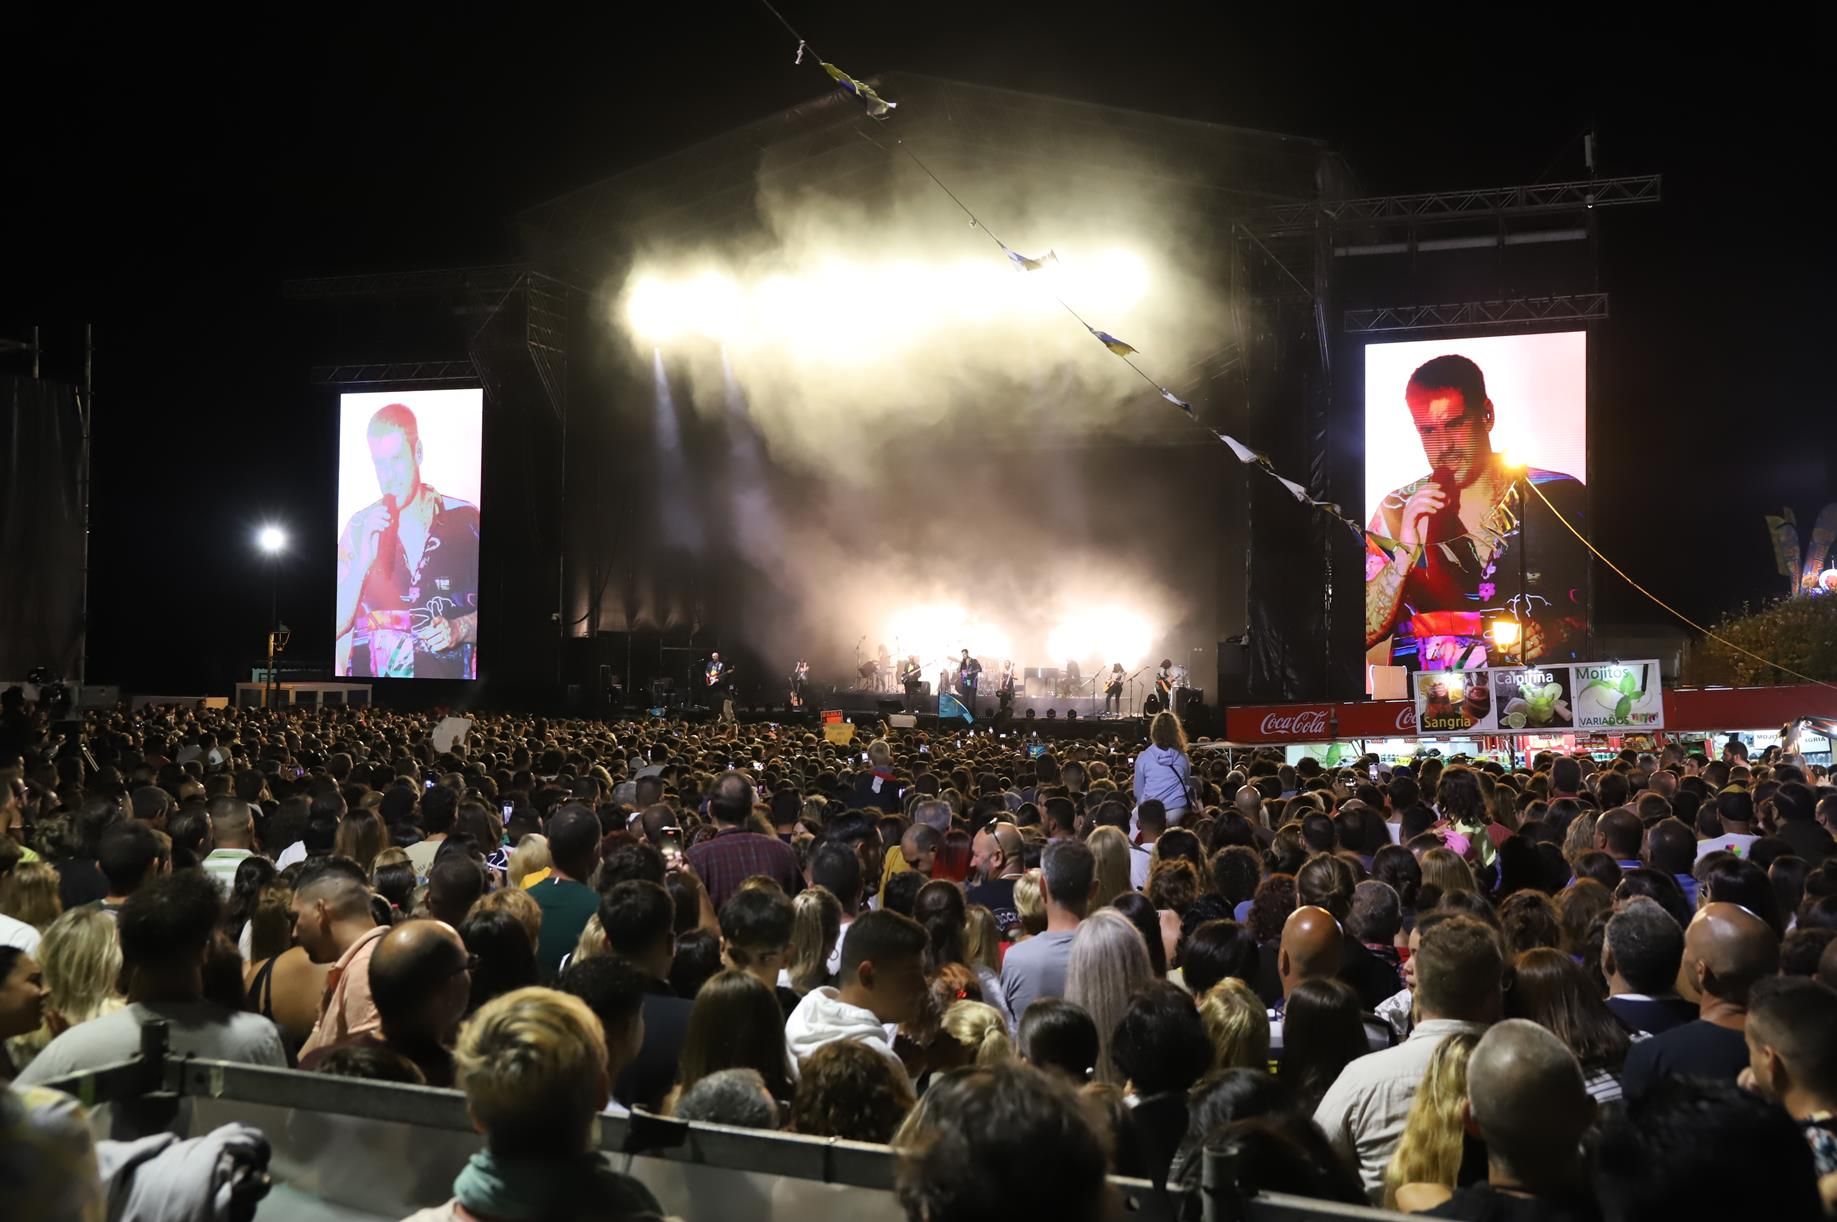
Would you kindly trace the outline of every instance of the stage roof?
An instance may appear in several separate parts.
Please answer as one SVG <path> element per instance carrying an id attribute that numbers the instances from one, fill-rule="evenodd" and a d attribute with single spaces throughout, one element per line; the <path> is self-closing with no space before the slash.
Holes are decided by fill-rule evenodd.
<path id="1" fill-rule="evenodd" d="M 995 230 L 1013 215 L 1002 207 L 1020 173 L 1033 188 L 1073 199 L 1101 199 L 1108 214 L 1155 217 L 1164 232 L 1181 234 L 1180 255 L 1200 267 L 1222 295 L 1232 216 L 1274 204 L 1314 199 L 1331 151 L 1318 140 L 1127 110 L 904 72 L 890 72 L 868 80 L 899 108 L 883 122 L 868 118 L 859 103 L 837 90 L 536 205 L 517 218 L 532 264 L 582 287 L 618 283 L 636 253 L 730 245 L 740 249 L 770 232 L 761 199 L 800 193 L 846 197 L 866 207 L 933 208 L 942 232 L 961 233 L 965 217 L 894 144 L 901 141 Z M 1140 407 L 1086 434 L 1086 438 L 1175 446 L 1219 444 L 1144 387 L 1127 395 Z M 1234 338 L 1222 332 L 1208 354 L 1157 372 L 1175 392 L 1201 404 L 1234 397 L 1221 389 L 1239 359 Z"/>
<path id="2" fill-rule="evenodd" d="M 590 279 L 614 271 L 624 252 L 645 243 L 696 243 L 743 237 L 760 223 L 755 204 L 761 192 L 782 187 L 862 194 L 913 189 L 924 179 L 892 146 L 902 140 L 937 174 L 967 196 L 996 176 L 1011 177 L 1017 168 L 1101 188 L 1110 195 L 1136 196 L 1150 209 L 1180 208 L 1205 218 L 1260 206 L 1311 199 L 1326 145 L 1313 139 L 1175 118 L 902 72 L 869 79 L 899 109 L 882 123 L 867 118 L 858 104 L 838 90 L 529 208 L 518 219 L 535 262 Z"/>

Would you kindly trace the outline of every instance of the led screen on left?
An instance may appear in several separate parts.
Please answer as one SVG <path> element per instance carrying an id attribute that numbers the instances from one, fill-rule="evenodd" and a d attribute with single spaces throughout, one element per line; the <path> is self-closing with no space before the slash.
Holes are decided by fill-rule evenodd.
<path id="1" fill-rule="evenodd" d="M 469 389 L 353 393 L 341 395 L 338 484 L 336 603 L 334 672 L 341 677 L 476 679 L 479 630 L 479 544 L 483 390 Z"/>

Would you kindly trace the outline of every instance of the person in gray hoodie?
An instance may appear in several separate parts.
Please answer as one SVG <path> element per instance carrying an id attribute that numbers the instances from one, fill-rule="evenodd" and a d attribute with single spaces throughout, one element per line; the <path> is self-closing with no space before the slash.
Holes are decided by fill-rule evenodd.
<path id="1" fill-rule="evenodd" d="M 808 992 L 786 1021 L 786 1040 L 791 1057 L 800 1062 L 825 1044 L 845 1039 L 858 1041 L 903 1066 L 892 1045 L 899 1024 L 917 1020 L 929 993 L 923 965 L 928 938 L 924 927 L 910 918 L 889 910 L 862 913 L 847 929 L 842 950 L 838 987 L 820 987 Z"/>
<path id="2" fill-rule="evenodd" d="M 1134 767 L 1134 798 L 1138 805 L 1151 799 L 1160 801 L 1165 809 L 1167 826 L 1177 826 L 1182 822 L 1190 803 L 1191 776 L 1185 731 L 1177 715 L 1165 710 L 1155 715 L 1150 725 L 1151 745 L 1137 756 Z"/>

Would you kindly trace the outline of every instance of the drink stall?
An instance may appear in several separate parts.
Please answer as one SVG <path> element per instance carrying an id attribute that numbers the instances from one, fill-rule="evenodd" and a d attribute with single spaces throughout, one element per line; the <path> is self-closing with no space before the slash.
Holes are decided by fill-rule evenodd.
<path id="1" fill-rule="evenodd" d="M 1411 674 L 1413 699 L 1238 706 L 1226 709 L 1226 742 L 1245 748 L 1279 748 L 1289 763 L 1309 755 L 1329 765 L 1373 752 L 1388 764 L 1430 753 L 1492 759 L 1507 765 L 1525 762 L 1539 752 L 1588 753 L 1605 759 L 1626 748 L 1645 752 L 1675 741 L 1715 756 L 1730 733 L 1748 743 L 1755 756 L 1797 721 L 1807 720 L 1795 741 L 1809 763 L 1831 764 L 1830 738 L 1819 729 L 1837 719 L 1837 691 L 1814 684 L 1749 688 L 1660 688 L 1656 661 L 1640 661 Z"/>

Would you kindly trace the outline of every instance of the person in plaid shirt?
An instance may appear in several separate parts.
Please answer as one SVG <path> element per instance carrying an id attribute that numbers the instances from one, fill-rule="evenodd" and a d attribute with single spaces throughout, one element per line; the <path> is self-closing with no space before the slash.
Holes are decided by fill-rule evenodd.
<path id="1" fill-rule="evenodd" d="M 751 778 L 732 770 L 718 778 L 710 795 L 709 810 L 719 828 L 715 836 L 690 848 L 686 856 L 690 866 L 703 883 L 717 912 L 749 876 L 761 875 L 775 880 L 791 896 L 803 887 L 795 851 L 779 839 L 747 830 L 746 825 L 754 810 L 755 794 Z"/>

